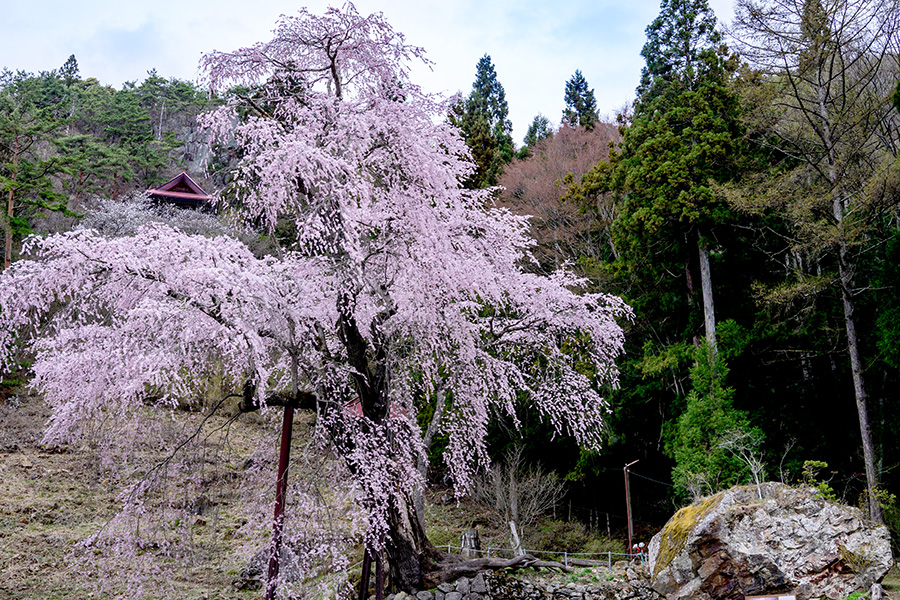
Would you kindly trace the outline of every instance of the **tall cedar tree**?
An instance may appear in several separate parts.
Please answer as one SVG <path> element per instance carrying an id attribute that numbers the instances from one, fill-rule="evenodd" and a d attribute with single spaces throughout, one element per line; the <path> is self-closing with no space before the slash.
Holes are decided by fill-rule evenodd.
<path id="1" fill-rule="evenodd" d="M 715 243 L 715 227 L 730 218 L 728 205 L 714 190 L 714 184 L 728 182 L 735 174 L 735 160 L 740 150 L 739 99 L 728 86 L 738 62 L 721 43 L 721 36 L 715 29 L 715 17 L 704 0 L 663 0 L 660 15 L 647 28 L 648 41 L 641 52 L 646 61 L 631 123 L 624 131 L 622 144 L 607 163 L 600 162 L 570 193 L 586 199 L 604 191 L 615 191 L 621 203 L 614 227 L 614 240 L 622 268 L 633 277 L 648 281 L 677 283 L 692 303 L 701 291 L 706 340 L 715 353 L 716 344 L 714 307 L 709 256 L 710 247 Z"/>
<path id="2" fill-rule="evenodd" d="M 610 205 L 604 194 L 612 193 L 614 200 L 611 248 L 615 260 L 602 262 L 600 273 L 616 285 L 635 307 L 636 319 L 628 337 L 630 358 L 622 366 L 630 384 L 612 396 L 619 420 L 612 426 L 646 452 L 660 452 L 659 440 L 672 432 L 673 421 L 684 409 L 688 369 L 695 356 L 693 349 L 705 332 L 711 348 L 716 348 L 716 326 L 709 252 L 717 245 L 717 232 L 732 219 L 727 203 L 714 192 L 714 184 L 730 181 L 735 172 L 734 164 L 742 149 L 738 97 L 728 88 L 736 66 L 715 29 L 715 18 L 705 2 L 665 1 L 661 5 L 660 16 L 649 25 L 643 53 L 646 62 L 632 116 L 621 116 L 623 141 L 607 162 L 601 162 L 568 190 L 568 197 L 587 207 Z M 660 417 L 656 434 L 645 431 L 647 408 L 655 405 Z"/>
<path id="3" fill-rule="evenodd" d="M 882 513 L 876 497 L 879 478 L 869 416 L 864 364 L 856 308 L 863 285 L 855 279 L 867 249 L 872 247 L 872 233 L 885 216 L 893 210 L 900 198 L 896 174 L 900 135 L 900 119 L 891 104 L 891 95 L 900 72 L 900 4 L 895 0 L 849 0 L 841 2 L 804 1 L 800 2 L 738 0 L 734 30 L 743 56 L 758 70 L 757 85 L 746 89 L 751 107 L 747 120 L 767 146 L 786 158 L 734 197 L 748 210 L 758 214 L 775 213 L 784 218 L 793 240 L 793 250 L 822 274 L 830 269 L 833 274 L 822 279 L 832 282 L 840 297 L 865 467 L 870 515 L 880 522 Z M 808 273 L 797 270 L 795 291 L 809 293 Z"/>
<path id="4" fill-rule="evenodd" d="M 502 414 L 516 422 L 516 406 L 524 400 L 557 434 L 570 433 L 582 445 L 598 448 L 607 411 L 596 385 L 615 385 L 623 336 L 616 320 L 631 313 L 618 298 L 570 291 L 585 282 L 562 270 L 547 278 L 521 270 L 531 259 L 526 219 L 488 205 L 489 192 L 464 190 L 459 184 L 471 171 L 458 130 L 436 119 L 448 110 L 407 79 L 408 62 L 423 58 L 423 49 L 407 45 L 379 13 L 362 18 L 350 3 L 317 17 L 302 9 L 297 17 L 282 16 L 270 42 L 205 56 L 201 67 L 215 90 L 242 83 L 253 89 L 203 119 L 216 139 L 239 147 L 242 161 L 234 174 L 232 211 L 248 224 L 295 232 L 275 255 L 259 257 L 236 238 L 193 236 L 157 223 L 116 239 L 85 230 L 32 241 L 33 260 L 16 262 L 0 279 L 0 364 L 5 364 L 20 337 L 36 331 L 48 336 L 34 342 L 36 383 L 55 410 L 46 441 L 74 440 L 106 414 L 111 420 L 139 419 L 146 406 L 146 387 L 163 388 L 163 397 L 188 396 L 210 367 L 225 369 L 227 383 L 252 404 L 279 403 L 317 411 L 316 425 L 351 476 L 356 501 L 367 516 L 365 543 L 370 552 L 386 552 L 394 585 L 408 591 L 425 589 L 480 569 L 534 563 L 534 558 L 464 560 L 430 545 L 411 498 L 423 484 L 415 464 L 427 451 L 417 417 L 421 410 L 447 441 L 443 459 L 460 495 L 469 489 L 475 470 L 487 467 L 486 436 L 490 419 Z M 348 542 L 323 531 L 291 549 L 303 555 L 296 568 L 343 551 Z M 35 327 L 43 318 L 53 321 L 50 327 Z"/>
<path id="5" fill-rule="evenodd" d="M 597 106 L 594 90 L 589 88 L 586 80 L 579 69 L 574 74 L 566 84 L 564 98 L 566 107 L 563 112 L 563 122 L 571 126 L 579 126 L 589 129 L 593 128 L 598 119 Z"/>
<path id="6" fill-rule="evenodd" d="M 484 55 L 478 62 L 476 68 L 476 78 L 471 92 L 467 98 L 461 99 L 453 105 L 449 116 L 451 123 L 460 129 L 469 148 L 476 166 L 475 172 L 466 180 L 466 186 L 473 190 L 496 185 L 505 165 L 511 162 L 515 154 L 515 145 L 511 137 L 512 126 L 508 116 L 508 107 L 503 86 L 498 81 L 496 72 L 489 55 Z"/>

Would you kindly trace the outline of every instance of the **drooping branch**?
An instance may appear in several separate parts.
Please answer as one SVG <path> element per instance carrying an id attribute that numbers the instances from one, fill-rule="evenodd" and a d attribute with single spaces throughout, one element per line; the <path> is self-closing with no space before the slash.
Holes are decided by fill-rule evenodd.
<path id="1" fill-rule="evenodd" d="M 266 406 L 289 407 L 299 410 L 315 410 L 317 403 L 317 397 L 315 393 L 306 391 L 298 391 L 295 397 L 287 394 L 273 392 L 266 395 L 263 402 Z M 239 405 L 239 411 L 242 413 L 254 412 L 260 410 L 261 406 L 256 391 L 256 384 L 249 380 L 244 384 L 241 396 L 241 401 Z"/>

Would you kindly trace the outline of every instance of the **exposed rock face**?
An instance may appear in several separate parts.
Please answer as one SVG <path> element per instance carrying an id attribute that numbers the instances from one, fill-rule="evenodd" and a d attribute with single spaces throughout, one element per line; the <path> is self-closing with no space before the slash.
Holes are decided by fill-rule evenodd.
<path id="1" fill-rule="evenodd" d="M 820 499 L 811 489 L 798 489 L 775 483 L 762 485 L 762 500 L 755 486 L 739 487 L 704 499 L 677 512 L 649 544 L 652 587 L 670 600 L 692 599 L 699 600 L 742 599 L 744 595 L 792 593 L 800 600 L 817 597 L 842 598 L 857 590 L 867 590 L 882 579 L 893 564 L 888 530 L 865 519 L 860 510 Z"/>

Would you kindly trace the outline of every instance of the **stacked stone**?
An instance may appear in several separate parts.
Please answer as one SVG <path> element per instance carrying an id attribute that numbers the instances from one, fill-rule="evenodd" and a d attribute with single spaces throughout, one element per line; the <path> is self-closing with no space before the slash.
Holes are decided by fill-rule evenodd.
<path id="1" fill-rule="evenodd" d="M 576 583 L 555 584 L 548 582 L 532 582 L 500 574 L 479 574 L 472 579 L 462 578 L 453 584 L 445 583 L 430 591 L 421 591 L 414 595 L 403 592 L 388 596 L 386 600 L 626 600 L 659 600 L 660 596 L 651 588 L 643 569 L 629 569 L 614 580 L 595 585 L 587 585 Z"/>
<path id="2" fill-rule="evenodd" d="M 401 592 L 387 596 L 386 600 L 493 600 L 489 592 L 488 584 L 483 573 L 479 573 L 475 578 L 461 578 L 453 584 L 447 583 L 440 584 L 437 588 L 431 591 L 421 591 L 413 595 Z"/>

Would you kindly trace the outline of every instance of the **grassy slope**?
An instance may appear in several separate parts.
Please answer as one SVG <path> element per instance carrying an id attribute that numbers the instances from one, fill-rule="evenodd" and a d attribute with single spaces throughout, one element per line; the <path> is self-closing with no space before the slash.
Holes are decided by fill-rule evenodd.
<path id="1" fill-rule="evenodd" d="M 115 512 L 117 505 L 116 495 L 121 486 L 100 469 L 95 455 L 87 449 L 52 452 L 40 447 L 41 432 L 50 412 L 38 399 L 26 398 L 19 403 L 0 403 L 0 600 L 98 600 L 90 584 L 90 575 L 75 571 L 70 559 L 71 551 L 80 540 L 99 529 Z M 171 582 L 179 597 L 195 600 L 247 600 L 261 598 L 261 591 L 234 590 L 231 583 L 244 565 L 235 551 L 246 542 L 241 533 L 241 507 L 227 484 L 214 488 L 215 507 L 192 522 L 194 549 L 190 568 L 182 570 L 178 579 Z M 458 545 L 460 532 L 476 522 L 484 547 L 508 546 L 508 531 L 494 522 L 485 508 L 466 500 L 457 503 L 445 490 L 430 493 L 426 517 L 430 537 L 437 546 Z M 228 456 L 224 458 L 225 469 L 237 470 L 252 448 L 252 438 L 260 429 L 251 421 L 235 428 L 229 433 Z M 885 580 L 886 596 L 892 600 L 900 600 L 900 570 L 895 566 Z M 563 579 L 588 583 L 595 578 L 593 571 L 583 570 Z M 531 542 L 539 543 L 540 532 L 533 529 Z M 180 414 L 179 419 L 190 420 L 197 415 Z M 210 426 L 222 425 L 224 416 Z"/>
<path id="2" fill-rule="evenodd" d="M 112 479 L 100 469 L 95 455 L 86 449 L 54 453 L 40 447 L 41 432 L 50 412 L 37 399 L 27 398 L 23 402 L 0 405 L 0 599 L 64 599 L 69 600 L 97 598 L 90 585 L 91 573 L 76 572 L 71 563 L 71 551 L 80 540 L 101 528 L 116 511 L 121 482 Z M 170 582 L 181 597 L 210 599 L 255 598 L 258 594 L 234 591 L 230 583 L 242 566 L 235 561 L 233 550 L 241 545 L 239 507 L 232 505 L 227 490 L 222 489 L 217 496 L 215 507 L 192 522 L 193 552 L 190 568 L 180 570 L 180 580 Z M 230 433 L 230 448 L 249 452 L 241 427 Z M 231 463 L 241 464 L 237 455 Z"/>

